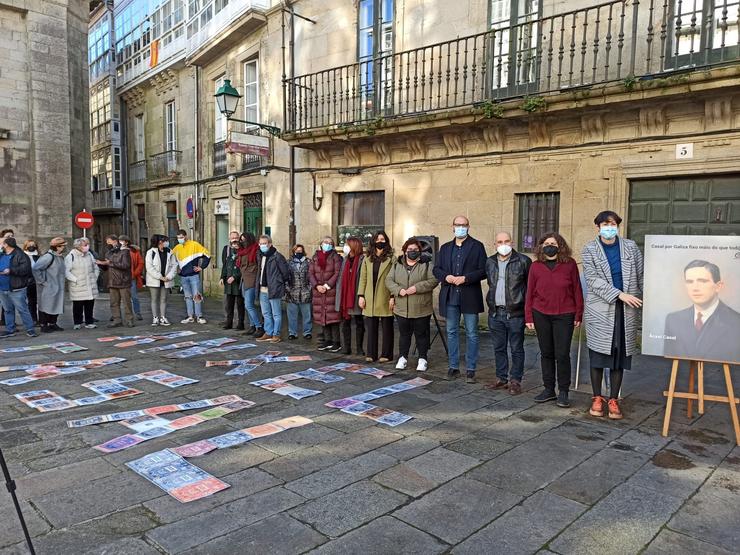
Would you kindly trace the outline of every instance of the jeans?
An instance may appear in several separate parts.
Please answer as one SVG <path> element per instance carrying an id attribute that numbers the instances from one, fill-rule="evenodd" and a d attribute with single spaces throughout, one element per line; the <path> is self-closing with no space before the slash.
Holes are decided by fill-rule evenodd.
<path id="1" fill-rule="evenodd" d="M 399 355 L 408 360 L 412 336 L 416 337 L 416 346 L 420 359 L 426 360 L 430 344 L 430 324 L 431 316 L 425 316 L 414 318 L 406 318 L 396 315 L 399 331 Z"/>
<path id="2" fill-rule="evenodd" d="M 245 306 L 251 325 L 257 328 L 262 328 L 262 323 L 255 305 L 256 293 L 256 287 L 246 289 L 242 289 Z"/>
<path id="3" fill-rule="evenodd" d="M 138 290 L 136 280 L 133 280 L 131 288 L 131 296 L 133 311 L 136 315 L 141 315 L 141 308 L 139 299 L 138 294 Z"/>
<path id="4" fill-rule="evenodd" d="M 26 287 L 15 291 L 0 291 L 0 301 L 4 309 L 5 323 L 7 332 L 16 332 L 15 312 L 18 311 L 26 331 L 30 332 L 34 330 L 34 322 L 28 307 Z"/>
<path id="5" fill-rule="evenodd" d="M 264 292 L 260 292 L 259 296 L 262 313 L 264 320 L 264 330 L 266 335 L 271 336 L 280 336 L 282 323 L 281 298 L 270 299 L 268 293 Z"/>
<path id="6" fill-rule="evenodd" d="M 75 325 L 80 325 L 84 324 L 89 325 L 94 323 L 93 315 L 95 299 L 91 299 L 89 300 L 80 300 L 72 301 L 73 317 L 73 321 Z"/>
<path id="7" fill-rule="evenodd" d="M 559 391 L 569 391 L 571 376 L 571 361 L 570 356 L 571 342 L 573 334 L 575 314 L 546 315 L 533 309 L 533 318 L 541 354 L 541 363 L 543 383 L 546 390 L 555 391 L 556 374 Z"/>
<path id="8" fill-rule="evenodd" d="M 466 365 L 468 373 L 474 373 L 476 369 L 479 349 L 478 323 L 479 317 L 477 313 L 462 313 L 459 306 L 448 305 L 446 315 L 446 327 L 448 346 L 448 350 L 449 368 L 455 370 L 459 369 L 459 338 L 460 318 L 462 314 L 464 321 L 467 341 L 466 350 Z"/>
<path id="9" fill-rule="evenodd" d="M 181 276 L 181 283 L 185 298 L 186 306 L 188 317 L 194 317 L 198 318 L 202 317 L 202 302 L 198 302 L 193 299 L 200 294 L 200 275 L 194 275 L 192 276 Z"/>
<path id="10" fill-rule="evenodd" d="M 312 303 L 292 303 L 288 302 L 286 306 L 288 321 L 288 330 L 290 335 L 297 336 L 298 334 L 298 317 L 300 312 L 303 324 L 303 335 L 305 336 L 312 333 Z"/>
<path id="11" fill-rule="evenodd" d="M 169 290 L 164 287 L 151 287 L 149 289 L 151 300 L 151 309 L 153 318 L 166 318 L 167 297 Z"/>
<path id="12" fill-rule="evenodd" d="M 525 323 L 523 317 L 509 317 L 505 311 L 497 311 L 494 313 L 490 313 L 488 319 L 488 326 L 492 337 L 495 357 L 496 375 L 499 380 L 505 381 L 512 380 L 521 382 L 523 376 L 525 355 L 524 348 L 524 335 Z M 509 369 L 509 358 L 507 349 L 509 345 L 511 349 L 511 369 Z"/>
<path id="13" fill-rule="evenodd" d="M 130 288 L 113 288 L 109 288 L 110 306 L 111 315 L 113 319 L 113 323 L 121 323 L 122 319 L 122 311 L 124 324 L 132 324 L 134 318 L 131 306 Z"/>

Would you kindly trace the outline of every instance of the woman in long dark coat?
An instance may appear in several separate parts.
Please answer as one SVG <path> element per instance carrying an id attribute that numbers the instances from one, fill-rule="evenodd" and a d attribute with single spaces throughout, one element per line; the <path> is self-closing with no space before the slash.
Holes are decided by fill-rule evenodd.
<path id="1" fill-rule="evenodd" d="M 336 352 L 341 351 L 340 328 L 341 316 L 335 306 L 337 283 L 343 258 L 336 252 L 333 239 L 327 236 L 322 239 L 320 247 L 313 256 L 309 269 L 309 280 L 313 291 L 312 306 L 314 323 L 323 326 L 323 340 L 319 344 L 318 349 Z"/>

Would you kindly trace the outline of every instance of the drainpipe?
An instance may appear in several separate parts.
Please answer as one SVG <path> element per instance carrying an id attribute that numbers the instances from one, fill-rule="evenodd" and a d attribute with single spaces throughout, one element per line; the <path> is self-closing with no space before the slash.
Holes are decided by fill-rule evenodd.
<path id="1" fill-rule="evenodd" d="M 201 224 L 203 217 L 201 213 L 201 206 L 199 192 L 200 168 L 200 163 L 199 148 L 200 144 L 199 127 L 199 119 L 200 81 L 200 67 L 195 65 L 195 97 L 193 105 L 194 109 L 193 115 L 194 121 L 194 166 L 195 180 L 192 193 L 195 213 L 194 231 L 198 231 L 200 242 L 204 242 L 201 231 Z"/>
<path id="2" fill-rule="evenodd" d="M 290 246 L 295 245 L 297 241 L 296 234 L 295 211 L 295 147 L 291 145 L 289 156 L 289 188 L 290 200 L 289 223 L 289 240 Z M 290 24 L 290 74 L 291 86 L 293 86 L 293 80 L 295 76 L 295 15 L 293 6 L 291 2 L 289 9 L 291 17 Z M 285 91 L 284 89 L 284 103 L 285 101 Z M 286 121 L 283 122 L 284 128 Z"/>

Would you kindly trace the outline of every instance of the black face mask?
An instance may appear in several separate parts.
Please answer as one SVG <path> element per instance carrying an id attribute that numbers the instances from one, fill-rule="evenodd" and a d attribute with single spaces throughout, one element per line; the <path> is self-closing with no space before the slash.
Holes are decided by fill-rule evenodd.
<path id="1" fill-rule="evenodd" d="M 406 255 L 408 259 L 412 260 L 416 260 L 420 258 L 421 252 L 417 250 L 413 250 L 411 251 L 407 251 Z"/>
<path id="2" fill-rule="evenodd" d="M 544 246 L 542 250 L 545 255 L 549 257 L 555 256 L 559 251 L 559 247 L 552 245 L 546 245 L 548 246 Z"/>
<path id="3" fill-rule="evenodd" d="M 32 252 L 32 253 L 37 251 L 37 248 L 34 246 L 29 246 L 27 250 L 29 251 L 27 252 Z"/>
<path id="4" fill-rule="evenodd" d="M 385 249 L 386 245 L 386 243 L 384 242 L 376 242 L 375 247 L 376 249 L 381 250 Z"/>
<path id="5" fill-rule="evenodd" d="M 294 258 L 298 260 L 300 260 L 306 255 L 302 252 L 297 252 L 295 253 L 294 254 Z"/>

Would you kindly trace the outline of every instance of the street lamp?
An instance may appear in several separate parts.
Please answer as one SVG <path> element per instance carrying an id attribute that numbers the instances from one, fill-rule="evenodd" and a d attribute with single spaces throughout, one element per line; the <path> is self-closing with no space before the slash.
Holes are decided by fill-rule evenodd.
<path id="1" fill-rule="evenodd" d="M 230 121 L 235 121 L 250 126 L 255 126 L 265 130 L 273 136 L 280 136 L 281 132 L 280 128 L 264 124 L 239 119 L 231 117 L 236 112 L 239 101 L 241 97 L 237 89 L 232 86 L 229 79 L 225 79 L 223 84 L 217 91 L 215 95 L 216 100 L 219 111 Z"/>

